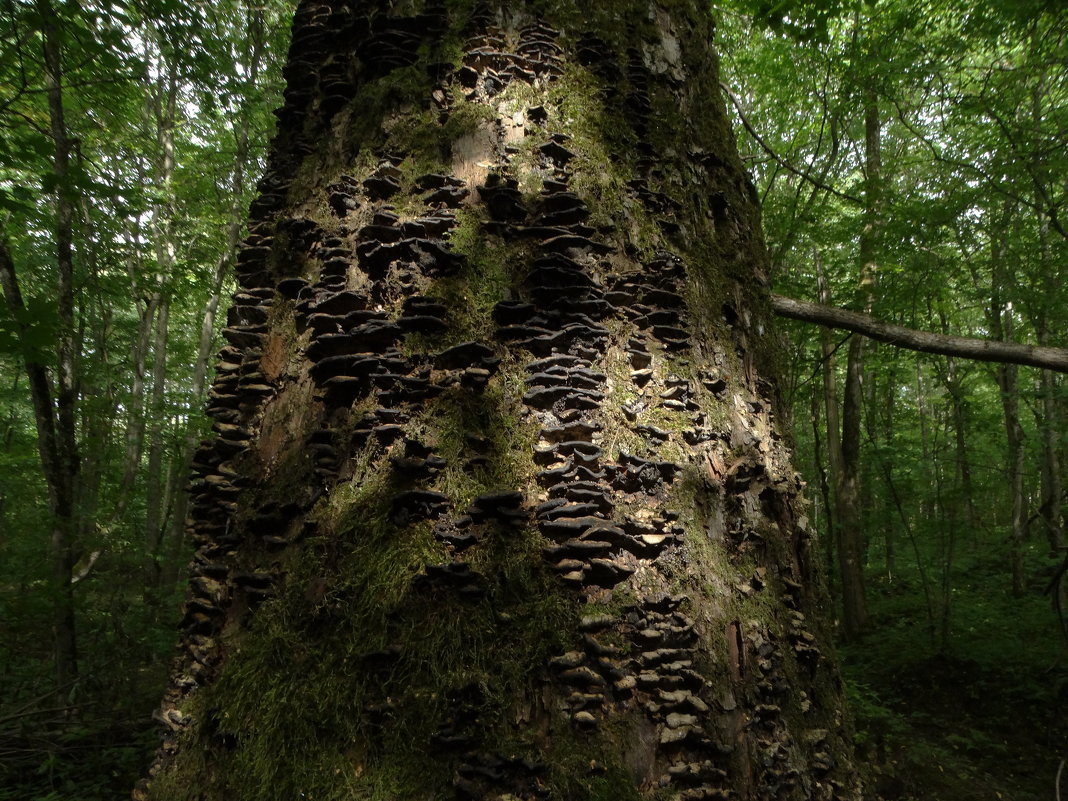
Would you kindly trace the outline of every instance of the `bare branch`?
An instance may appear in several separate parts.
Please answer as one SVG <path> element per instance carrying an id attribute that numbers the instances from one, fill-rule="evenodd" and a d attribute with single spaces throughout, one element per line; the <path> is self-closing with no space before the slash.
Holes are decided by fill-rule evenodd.
<path id="1" fill-rule="evenodd" d="M 741 101 L 731 89 L 721 82 L 720 87 L 731 100 L 745 129 L 757 142 L 766 153 L 786 170 L 809 182 L 816 187 L 839 197 L 850 201 L 856 204 L 862 204 L 860 199 L 836 189 L 815 178 L 808 173 L 793 166 L 774 151 L 753 127 L 744 112 L 742 106 Z"/>
<path id="2" fill-rule="evenodd" d="M 867 315 L 772 294 L 771 301 L 773 310 L 780 316 L 818 324 L 828 327 L 851 331 L 894 346 L 926 353 L 932 353 L 982 361 L 1028 365 L 1068 374 L 1068 349 L 1035 346 L 999 341 L 924 332 L 878 321 Z"/>

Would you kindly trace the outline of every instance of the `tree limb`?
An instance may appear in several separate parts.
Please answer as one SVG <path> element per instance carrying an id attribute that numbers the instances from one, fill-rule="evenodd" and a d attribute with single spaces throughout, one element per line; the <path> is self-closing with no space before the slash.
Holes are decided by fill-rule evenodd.
<path id="1" fill-rule="evenodd" d="M 719 87 L 731 100 L 742 123 L 746 130 L 770 157 L 788 171 L 807 181 L 816 187 L 844 199 L 860 205 L 860 199 L 836 189 L 806 172 L 795 167 L 774 151 L 754 128 L 743 110 L 740 98 L 725 84 L 721 82 Z"/>
<path id="2" fill-rule="evenodd" d="M 1036 346 L 990 340 L 924 332 L 878 321 L 867 315 L 772 294 L 771 299 L 772 309 L 780 316 L 862 334 L 872 339 L 903 348 L 926 353 L 932 353 L 982 361 L 1019 364 L 1068 373 L 1068 349 Z"/>

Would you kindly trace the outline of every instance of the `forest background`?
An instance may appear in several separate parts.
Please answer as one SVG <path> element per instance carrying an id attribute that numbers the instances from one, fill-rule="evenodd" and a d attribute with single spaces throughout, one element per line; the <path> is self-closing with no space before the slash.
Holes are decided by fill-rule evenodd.
<path id="1" fill-rule="evenodd" d="M 210 427 L 201 410 L 232 284 L 230 268 L 280 104 L 291 4 L 227 0 L 201 5 L 159 0 L 131 4 L 6 0 L 0 7 L 0 387 L 0 801 L 124 797 L 146 766 L 157 739 L 151 716 L 166 681 L 184 589 L 186 476 L 192 452 Z M 783 388 L 791 411 L 796 465 L 807 479 L 811 522 L 819 530 L 859 745 L 883 797 L 906 799 L 1050 799 L 1068 747 L 1068 633 L 1057 609 L 1066 554 L 1064 480 L 1068 391 L 1058 372 L 914 353 L 806 323 L 781 322 Z M 734 2 L 716 4 L 726 101 L 735 117 L 740 149 L 760 194 L 776 294 L 854 309 L 909 328 L 1037 345 L 1066 346 L 1068 239 L 1068 17 L 1054 0 Z"/>

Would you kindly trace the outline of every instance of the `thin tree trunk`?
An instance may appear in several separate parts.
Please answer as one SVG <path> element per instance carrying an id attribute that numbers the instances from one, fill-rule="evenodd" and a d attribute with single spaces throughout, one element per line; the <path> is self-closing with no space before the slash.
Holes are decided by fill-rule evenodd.
<path id="1" fill-rule="evenodd" d="M 136 338 L 131 356 L 132 381 L 125 405 L 126 410 L 125 443 L 122 476 L 116 492 L 116 500 L 112 515 L 113 521 L 123 518 L 133 497 L 140 469 L 145 436 L 146 416 L 146 366 L 151 344 L 156 312 L 161 297 L 157 286 L 149 286 L 155 277 L 147 275 L 140 224 L 129 225 L 128 234 L 132 243 L 126 266 L 132 294 L 140 311 Z M 146 190 L 148 181 L 143 164 L 138 164 L 138 173 L 142 191 Z M 144 117 L 147 123 L 149 116 L 146 103 Z"/>
<path id="2" fill-rule="evenodd" d="M 833 497 L 827 469 L 824 465 L 821 442 L 821 397 L 819 392 L 813 391 L 811 395 L 811 402 L 813 445 L 813 463 L 819 482 L 821 504 L 826 518 L 824 542 L 824 559 L 826 566 L 835 565 L 835 556 L 833 528 Z M 833 570 L 828 570 L 826 576 L 828 596 L 832 601 L 836 600 Z"/>
<path id="3" fill-rule="evenodd" d="M 1038 422 L 1041 451 L 1040 463 L 1041 493 L 1039 512 L 1052 553 L 1056 557 L 1064 541 L 1064 527 L 1062 513 L 1062 500 L 1063 488 L 1059 453 L 1061 429 L 1056 377 L 1044 371 L 1038 376 L 1042 415 Z M 1033 173 L 1035 180 L 1035 208 L 1039 247 L 1038 273 L 1041 290 L 1038 306 L 1032 314 L 1038 345 L 1048 345 L 1050 338 L 1050 313 L 1058 295 L 1057 290 L 1062 278 L 1055 266 L 1050 241 L 1050 215 L 1046 202 L 1048 194 L 1040 179 L 1049 175 L 1049 167 L 1036 155 L 1037 163 Z M 1043 107 L 1047 91 L 1047 79 L 1044 67 L 1033 92 L 1032 101 L 1032 115 L 1036 131 L 1045 123 Z"/>
<path id="4" fill-rule="evenodd" d="M 1017 367 L 1006 364 L 998 369 L 998 384 L 1000 389 L 1007 436 L 1008 464 L 1008 479 L 1010 498 L 1010 568 L 1012 579 L 1012 590 L 1015 597 L 1023 597 L 1025 590 L 1025 584 L 1023 560 L 1023 545 L 1026 538 L 1026 522 L 1027 514 L 1024 490 L 1024 477 L 1025 455 L 1023 444 L 1023 431 L 1019 419 L 1019 409 Z"/>
<path id="5" fill-rule="evenodd" d="M 169 316 L 169 299 L 165 294 L 160 301 L 155 323 L 153 351 L 152 389 L 150 396 L 148 430 L 149 446 L 146 483 L 146 563 L 145 584 L 150 594 L 159 583 L 159 566 L 166 482 L 163 469 L 164 451 L 163 432 L 166 419 L 166 365 Z"/>
<path id="6" fill-rule="evenodd" d="M 964 500 L 967 528 L 972 529 L 976 521 L 970 495 L 971 491 L 970 468 L 967 456 L 965 433 L 965 417 L 963 407 L 963 391 L 955 360 L 950 357 L 947 361 L 946 384 L 952 402 L 950 414 L 946 417 L 946 426 L 952 425 L 955 450 L 955 473 L 956 485 L 949 504 L 945 546 L 943 553 L 942 595 L 940 636 L 942 653 L 949 653 L 952 628 L 952 602 L 953 572 L 957 547 L 957 534 L 961 521 L 961 500 Z"/>
<path id="7" fill-rule="evenodd" d="M 966 419 L 960 398 L 954 397 L 954 411 L 956 434 L 956 444 L 962 495 L 965 503 L 965 524 L 971 536 L 971 543 L 973 548 L 978 547 L 979 541 L 980 520 L 975 501 L 975 492 L 972 477 L 972 470 L 967 447 L 967 438 Z"/>
<path id="8" fill-rule="evenodd" d="M 951 401 L 951 423 L 953 427 L 956 459 L 956 478 L 959 485 L 959 497 L 963 502 L 963 523 L 970 536 L 973 549 L 978 546 L 979 517 L 975 504 L 971 465 L 967 449 L 967 419 L 964 380 L 956 359 L 951 356 L 946 359 L 946 370 L 943 377 L 943 381 Z M 949 331 L 949 321 L 947 315 L 940 309 L 939 317 L 943 333 Z"/>
<path id="9" fill-rule="evenodd" d="M 1019 415 L 1018 367 L 1012 364 L 1000 364 L 995 374 L 1000 393 L 1006 434 L 1007 460 L 1007 479 L 1010 502 L 1010 571 L 1012 579 L 1012 593 L 1020 598 L 1025 592 L 1023 558 L 1023 545 L 1026 537 L 1027 509 L 1024 491 L 1024 468 L 1025 464 L 1024 435 Z M 992 282 L 989 318 L 994 339 L 1012 341 L 1014 332 L 1013 312 L 1011 302 L 1005 299 L 1004 294 L 1014 283 L 1011 271 L 1005 261 L 1004 241 L 998 236 L 993 236 L 991 242 Z M 1004 225 L 1000 233 L 1004 236 Z M 1006 209 L 1005 219 L 1009 216 Z"/>
<path id="10" fill-rule="evenodd" d="M 854 639 L 867 628 L 868 620 L 864 583 L 863 540 L 861 513 L 860 437 L 862 406 L 863 337 L 853 336 L 848 353 L 842 415 L 841 468 L 837 489 L 838 555 L 843 615 L 843 636 L 847 639 Z"/>
<path id="11" fill-rule="evenodd" d="M 81 225 L 80 234 L 84 247 L 87 279 L 85 289 L 78 293 L 77 315 L 80 329 L 77 342 L 87 342 L 91 332 L 94 364 L 78 370 L 77 396 L 79 401 L 82 458 L 75 502 L 78 510 L 79 526 L 75 542 L 80 544 L 89 541 L 99 524 L 99 508 L 101 500 L 101 485 L 107 470 L 117 409 L 114 394 L 115 383 L 111 370 L 111 351 L 113 310 L 109 295 L 101 285 L 101 266 L 98 259 L 98 244 L 88 197 L 82 193 L 78 198 L 78 208 Z M 75 562 L 84 558 L 83 547 L 75 549 Z M 80 148 L 77 152 L 79 170 L 84 168 Z"/>
<path id="12" fill-rule="evenodd" d="M 145 404 L 145 374 L 148 354 L 157 310 L 160 298 L 159 294 L 154 294 L 143 302 L 139 318 L 137 338 L 131 355 L 132 381 L 126 403 L 127 411 L 123 472 L 116 495 L 114 519 L 122 519 L 132 498 L 140 467 L 146 423 Z"/>
<path id="13" fill-rule="evenodd" d="M 843 607 L 843 635 L 848 639 L 855 638 L 868 627 L 868 615 L 864 576 L 860 447 L 863 404 L 864 337 L 854 334 L 848 352 L 842 414 L 841 468 L 837 490 L 839 537 L 838 545 Z M 873 300 L 879 232 L 881 225 L 881 183 L 882 177 L 879 109 L 873 94 L 869 91 L 865 99 L 865 156 L 866 178 L 864 224 L 860 235 L 859 258 L 861 271 L 859 296 L 865 312 L 869 312 Z"/>
<path id="14" fill-rule="evenodd" d="M 167 498 L 164 470 L 164 428 L 168 418 L 166 404 L 167 356 L 170 296 L 168 282 L 173 280 L 176 262 L 176 244 L 174 240 L 174 199 L 173 194 L 174 154 L 174 135 L 177 107 L 177 65 L 164 57 L 163 73 L 159 82 L 154 111 L 155 130 L 159 150 L 153 178 L 163 197 L 152 213 L 153 247 L 156 259 L 156 292 L 159 298 L 154 327 L 153 348 L 152 388 L 149 396 L 147 433 L 148 443 L 145 534 L 146 539 L 145 586 L 150 597 L 159 585 L 161 552 L 163 537 L 164 508 Z"/>
<path id="15" fill-rule="evenodd" d="M 1065 543 L 1063 508 L 1063 483 L 1061 469 L 1060 449 L 1062 408 L 1059 399 L 1059 390 L 1056 376 L 1043 370 L 1038 377 L 1039 385 L 1038 389 L 1042 412 L 1041 418 L 1038 422 L 1041 441 L 1041 500 L 1039 511 L 1051 552 L 1056 554 Z M 1049 333 L 1046 327 L 1038 332 L 1039 342 L 1048 341 Z"/>
<path id="16" fill-rule="evenodd" d="M 837 361 L 835 355 L 835 347 L 830 330 L 822 330 L 821 338 L 823 404 L 825 413 L 827 438 L 827 457 L 830 486 L 823 485 L 827 518 L 826 555 L 829 574 L 835 572 L 829 567 L 836 564 L 835 557 L 840 536 L 837 500 L 841 468 L 841 434 L 837 387 Z M 830 303 L 830 292 L 820 252 L 816 251 L 813 256 L 817 275 L 817 286 L 820 304 Z M 837 583 L 829 577 L 828 582 L 832 598 L 836 595 L 834 588 Z"/>
<path id="17" fill-rule="evenodd" d="M 13 399 L 8 409 L 2 440 L 4 454 L 10 454 L 12 448 L 18 415 L 17 409 L 18 405 L 14 399 L 17 395 L 21 378 L 21 374 L 17 372 L 12 377 L 10 395 Z M 7 545 L 7 538 L 5 534 L 11 530 L 6 515 L 8 495 L 0 492 L 0 550 Z M 0 287 L 3 287 L 6 282 L 1 272 L 0 275 Z M 0 237 L 0 247 L 5 247 L 3 240 Z M 0 255 L 0 259 L 8 257 L 5 255 Z"/>
<path id="18" fill-rule="evenodd" d="M 55 247 L 58 275 L 56 300 L 59 324 L 56 359 L 55 432 L 55 469 L 49 483 L 54 486 L 52 507 L 54 520 L 51 541 L 54 645 L 57 686 L 66 686 L 77 676 L 77 656 L 73 588 L 71 581 L 73 562 L 73 536 L 77 530 L 75 502 L 79 468 L 76 433 L 76 416 L 75 359 L 73 218 L 74 196 L 70 173 L 71 144 L 64 115 L 61 35 L 50 0 L 37 0 L 43 36 L 44 74 L 54 152 L 53 171 L 56 187 Z"/>
<path id="19" fill-rule="evenodd" d="M 1064 542 L 1064 526 L 1062 512 L 1063 486 L 1060 461 L 1061 415 L 1056 375 L 1048 371 L 1040 371 L 1037 377 L 1039 402 L 1041 411 L 1036 420 L 1040 444 L 1040 499 L 1038 511 L 1051 552 L 1056 555 Z M 1043 299 L 1056 298 L 1057 271 L 1053 269 L 1049 243 L 1048 220 L 1040 212 L 1038 220 L 1041 286 Z M 1046 347 L 1050 341 L 1049 309 L 1045 306 L 1046 300 L 1042 307 L 1034 311 L 1033 318 L 1037 343 Z"/>
<path id="20" fill-rule="evenodd" d="M 896 359 L 891 362 L 890 374 L 886 383 L 883 407 L 884 411 L 883 430 L 884 441 L 887 448 L 893 448 L 894 442 L 894 421 L 896 382 Z M 884 559 L 888 581 L 893 581 L 896 568 L 896 528 L 891 515 L 886 514 L 884 524 Z M 885 458 L 881 458 L 884 468 L 888 469 Z"/>

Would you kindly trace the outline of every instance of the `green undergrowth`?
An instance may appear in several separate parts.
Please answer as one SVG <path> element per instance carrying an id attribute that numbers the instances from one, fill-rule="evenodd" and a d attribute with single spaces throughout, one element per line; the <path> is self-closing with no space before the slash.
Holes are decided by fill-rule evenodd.
<path id="1" fill-rule="evenodd" d="M 1068 750 L 1068 646 L 1057 634 L 1055 616 L 1047 597 L 1035 591 L 1017 599 L 1009 593 L 1003 564 L 979 552 L 962 558 L 962 576 L 953 595 L 954 607 L 950 637 L 944 645 L 928 622 L 917 576 L 904 565 L 892 584 L 870 577 L 869 602 L 876 628 L 860 641 L 840 647 L 851 704 L 857 722 L 858 748 L 877 768 L 877 787 L 886 801 L 955 801 L 963 798 L 994 801 L 1043 801 L 1054 797 L 1054 779 L 1059 762 Z"/>

